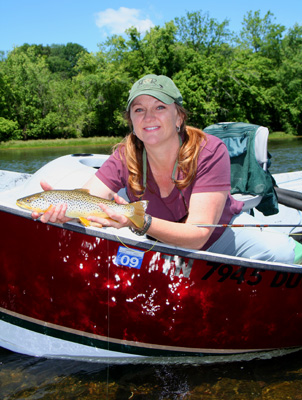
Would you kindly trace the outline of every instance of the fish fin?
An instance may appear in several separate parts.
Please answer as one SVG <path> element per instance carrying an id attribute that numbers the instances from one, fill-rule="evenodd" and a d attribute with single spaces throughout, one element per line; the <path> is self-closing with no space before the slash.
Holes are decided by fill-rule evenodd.
<path id="1" fill-rule="evenodd" d="M 79 217 L 80 222 L 85 226 L 85 227 L 90 226 L 101 228 L 103 227 L 103 225 L 99 223 L 90 221 L 87 219 L 83 217 Z"/>
<path id="2" fill-rule="evenodd" d="M 72 190 L 77 191 L 84 192 L 90 194 L 90 193 L 89 189 L 79 188 L 75 189 Z"/>
<path id="3" fill-rule="evenodd" d="M 80 222 L 86 227 L 91 225 L 91 221 L 90 221 L 87 219 L 83 217 L 79 217 Z"/>
<path id="4" fill-rule="evenodd" d="M 44 213 L 45 213 L 52 209 L 53 207 L 52 203 L 45 211 L 41 211 Z"/>
<path id="5" fill-rule="evenodd" d="M 128 217 L 137 227 L 141 229 L 144 225 L 144 221 L 145 211 L 147 207 L 148 203 L 148 201 L 146 200 L 141 200 L 130 204 L 134 207 L 134 210 L 133 215 L 132 215 Z"/>

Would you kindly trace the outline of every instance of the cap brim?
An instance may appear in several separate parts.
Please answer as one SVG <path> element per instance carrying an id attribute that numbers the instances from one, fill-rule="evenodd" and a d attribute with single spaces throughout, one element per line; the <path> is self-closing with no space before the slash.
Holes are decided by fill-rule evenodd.
<path id="1" fill-rule="evenodd" d="M 138 93 L 133 95 L 128 101 L 127 108 L 126 110 L 128 111 L 130 107 L 130 106 L 134 99 L 141 95 L 148 95 L 157 99 L 165 104 L 171 104 L 175 102 L 175 101 L 176 100 L 169 96 L 164 93 L 159 92 L 152 90 L 144 90 L 146 91 L 141 91 Z"/>

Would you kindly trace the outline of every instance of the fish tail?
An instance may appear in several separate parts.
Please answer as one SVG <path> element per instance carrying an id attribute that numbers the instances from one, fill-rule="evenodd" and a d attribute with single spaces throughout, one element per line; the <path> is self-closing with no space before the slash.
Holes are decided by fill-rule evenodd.
<path id="1" fill-rule="evenodd" d="M 133 215 L 132 215 L 128 217 L 136 226 L 137 227 L 141 229 L 144 225 L 144 219 L 145 213 L 148 203 L 148 201 L 146 200 L 141 200 L 130 204 L 134 207 Z"/>

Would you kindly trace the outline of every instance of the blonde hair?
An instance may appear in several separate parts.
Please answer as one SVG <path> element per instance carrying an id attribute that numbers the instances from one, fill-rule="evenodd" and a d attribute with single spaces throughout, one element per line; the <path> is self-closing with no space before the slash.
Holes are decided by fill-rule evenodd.
<path id="1" fill-rule="evenodd" d="M 186 111 L 180 106 L 176 104 L 178 112 L 183 118 L 183 122 L 180 128 L 179 134 L 183 137 L 183 142 L 179 150 L 178 159 L 178 168 L 182 171 L 184 178 L 174 181 L 177 187 L 180 189 L 187 187 L 194 180 L 197 169 L 198 157 L 201 149 L 206 145 L 206 134 L 201 130 L 190 126 L 186 126 L 185 123 L 187 116 Z M 129 178 L 128 183 L 133 194 L 138 197 L 142 197 L 144 193 L 145 189 L 142 184 L 143 172 L 142 168 L 143 162 L 143 154 L 144 144 L 132 131 L 114 149 L 118 148 L 120 157 L 123 162 L 125 162 L 129 171 Z M 131 127 L 130 114 L 127 111 L 126 117 Z M 203 142 L 203 147 L 200 147 Z"/>

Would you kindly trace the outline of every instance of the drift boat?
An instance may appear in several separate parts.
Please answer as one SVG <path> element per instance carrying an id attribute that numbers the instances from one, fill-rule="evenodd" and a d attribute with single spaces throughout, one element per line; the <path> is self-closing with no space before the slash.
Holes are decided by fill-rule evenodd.
<path id="1" fill-rule="evenodd" d="M 157 242 L 147 237 L 138 237 L 128 229 L 85 227 L 74 221 L 63 224 L 45 224 L 32 220 L 31 213 L 16 206 L 16 199 L 41 191 L 40 182 L 42 178 L 58 189 L 72 189 L 80 187 L 93 175 L 106 159 L 106 155 L 74 154 L 58 158 L 45 165 L 33 175 L 0 171 L 2 190 L 0 194 L 0 212 L 3 229 L 0 251 L 0 346 L 13 351 L 34 356 L 104 360 L 143 360 L 161 357 L 252 355 L 284 349 L 292 351 L 302 347 L 302 266 L 253 260 L 176 247 Z M 291 234 L 301 234 L 301 210 L 280 204 L 278 214 L 265 217 L 255 209 L 266 225 L 279 224 L 279 229 Z M 302 171 L 274 175 L 277 185 L 287 194 L 302 191 Z"/>

